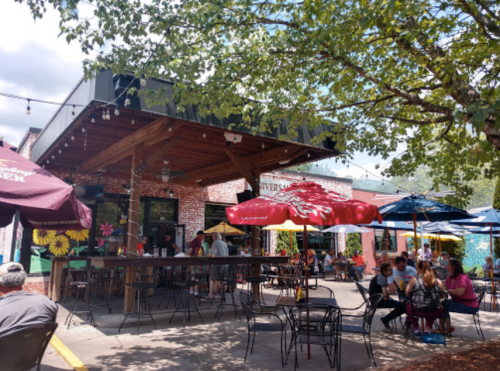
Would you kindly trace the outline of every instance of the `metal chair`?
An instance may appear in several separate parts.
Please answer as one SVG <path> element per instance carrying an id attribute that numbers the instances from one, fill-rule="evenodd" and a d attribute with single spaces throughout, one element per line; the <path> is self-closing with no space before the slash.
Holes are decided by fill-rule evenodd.
<path id="1" fill-rule="evenodd" d="M 371 326 L 377 307 L 384 296 L 381 294 L 376 294 L 366 299 L 362 305 L 356 308 L 340 308 L 342 315 L 342 321 L 346 318 L 362 318 L 362 325 L 347 325 L 342 323 L 339 329 L 340 333 L 350 333 L 363 335 L 366 350 L 370 359 L 372 360 L 375 367 L 377 366 L 374 356 L 371 343 Z M 345 312 L 354 311 L 363 307 L 365 305 L 365 310 L 363 315 L 344 314 Z M 339 340 L 339 347 L 341 344 L 341 340 Z"/>
<path id="2" fill-rule="evenodd" d="M 189 275 L 184 272 L 175 271 L 173 282 L 173 286 L 178 288 L 178 297 L 176 301 L 176 306 L 169 323 L 172 323 L 173 319 L 178 312 L 183 312 L 183 324 L 185 327 L 186 317 L 188 321 L 190 318 L 191 312 L 196 312 L 198 315 L 202 323 L 204 323 L 196 302 L 196 298 L 190 294 L 190 290 L 193 290 L 194 287 L 200 285 L 200 281 L 197 280 L 196 273 L 192 273 Z"/>
<path id="3" fill-rule="evenodd" d="M 407 322 L 405 325 L 405 334 L 408 335 L 408 333 L 412 327 L 411 322 L 412 317 L 419 317 L 422 321 L 422 327 L 424 326 L 423 322 L 424 318 L 434 318 L 434 322 L 439 319 L 442 324 L 444 322 L 446 309 L 443 305 L 443 302 L 446 303 L 447 294 L 441 290 L 431 289 L 414 289 L 409 294 L 407 308 Z M 431 304 L 424 306 L 420 303 L 415 301 L 414 295 L 419 292 L 423 293 L 424 299 Z M 436 296 L 442 297 L 439 303 L 432 304 L 432 299 Z M 411 331 L 413 341 L 415 337 L 414 332 Z M 424 328 L 422 328 L 422 333 L 424 332 Z"/>
<path id="4" fill-rule="evenodd" d="M 281 353 L 281 362 L 284 367 L 285 363 L 283 350 L 286 348 L 286 333 L 288 326 L 285 320 L 284 323 L 277 314 L 269 312 L 256 312 L 247 304 L 253 300 L 247 292 L 240 292 L 239 297 L 242 308 L 247 321 L 248 336 L 247 337 L 247 344 L 244 361 L 246 361 L 250 344 L 251 333 L 253 333 L 253 339 L 250 353 L 253 353 L 256 334 L 258 332 L 281 332 L 281 338 L 280 345 Z M 274 321 L 268 322 L 270 321 L 263 322 L 258 319 L 265 316 L 269 319 L 274 319 Z"/>
<path id="5" fill-rule="evenodd" d="M 56 322 L 37 325 L 24 328 L 2 336 L 0 336 L 0 370 L 11 371 L 24 371 L 37 367 L 37 371 L 40 371 L 42 359 L 47 346 L 58 325 Z"/>
<path id="6" fill-rule="evenodd" d="M 226 306 L 232 308 L 235 314 L 235 318 L 239 316 L 238 307 L 235 296 L 236 286 L 237 288 L 236 271 L 236 265 L 229 265 L 227 268 L 227 272 L 222 273 L 219 278 L 219 282 L 221 282 L 221 295 L 219 304 L 216 311 L 215 316 L 219 322 L 222 311 Z M 229 299 L 228 301 L 227 295 L 229 295 Z"/>

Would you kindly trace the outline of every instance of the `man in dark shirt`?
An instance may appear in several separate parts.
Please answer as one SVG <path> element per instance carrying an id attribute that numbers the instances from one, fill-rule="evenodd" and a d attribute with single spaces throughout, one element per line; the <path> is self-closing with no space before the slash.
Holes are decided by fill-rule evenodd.
<path id="1" fill-rule="evenodd" d="M 176 245 L 173 241 L 170 235 L 166 234 L 168 235 L 165 235 L 165 240 L 162 247 L 166 248 L 167 250 L 167 256 L 175 256 L 176 252 L 178 251 L 178 247 Z"/>
<path id="2" fill-rule="evenodd" d="M 408 252 L 404 251 L 401 254 L 401 256 L 405 258 L 408 266 L 415 268 L 415 261 L 409 257 L 409 256 Z"/>
<path id="3" fill-rule="evenodd" d="M 11 262 L 0 265 L 0 336 L 31 326 L 51 322 L 55 322 L 57 311 L 57 305 L 45 296 L 37 294 L 29 294 L 22 290 L 22 286 L 25 282 L 26 276 L 22 266 L 18 263 Z"/>

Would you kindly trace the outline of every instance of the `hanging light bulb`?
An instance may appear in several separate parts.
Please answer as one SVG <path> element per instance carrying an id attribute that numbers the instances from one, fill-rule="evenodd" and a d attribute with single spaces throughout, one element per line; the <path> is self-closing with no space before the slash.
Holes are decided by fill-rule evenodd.
<path id="1" fill-rule="evenodd" d="M 173 198 L 174 194 L 174 192 L 172 188 L 169 192 L 170 199 L 171 198 Z"/>
<path id="2" fill-rule="evenodd" d="M 46 164 L 42 165 L 42 168 L 45 169 L 45 165 Z"/>
<path id="3" fill-rule="evenodd" d="M 262 145 L 262 149 L 265 149 L 265 144 L 263 141 Z"/>
<path id="4" fill-rule="evenodd" d="M 284 152 L 287 153 L 288 151 L 288 149 L 286 145 Z"/>
<path id="5" fill-rule="evenodd" d="M 50 164 L 50 160 L 48 158 L 46 161 L 47 164 Z"/>
<path id="6" fill-rule="evenodd" d="M 84 126 L 82 126 L 82 129 L 81 129 L 84 134 L 86 131 L 86 127 Z"/>
<path id="7" fill-rule="evenodd" d="M 76 115 L 75 114 L 75 105 L 73 105 L 73 109 L 71 114 L 71 118 L 74 119 L 75 119 Z"/>
<path id="8" fill-rule="evenodd" d="M 203 138 L 206 138 L 206 133 L 204 130 L 203 134 Z"/>
<path id="9" fill-rule="evenodd" d="M 30 99 L 26 100 L 28 101 L 27 109 L 26 110 L 26 114 L 29 115 L 31 114 L 31 110 L 30 103 L 31 100 Z"/>
<path id="10" fill-rule="evenodd" d="M 106 120 L 106 114 L 104 109 L 103 108 L 102 119 L 105 120 Z"/>
<path id="11" fill-rule="evenodd" d="M 147 82 L 146 81 L 145 76 L 143 73 L 140 81 L 140 85 L 144 87 L 144 85 L 145 87 Z"/>
<path id="12" fill-rule="evenodd" d="M 68 142 L 65 142 L 64 145 L 66 148 L 69 146 Z"/>
<path id="13" fill-rule="evenodd" d="M 119 113 L 118 105 L 115 109 L 114 114 L 117 116 L 119 116 L 120 112 Z"/>
<path id="14" fill-rule="evenodd" d="M 59 155 L 60 154 L 62 154 L 62 150 L 60 147 L 58 150 Z"/>
<path id="15" fill-rule="evenodd" d="M 106 114 L 106 120 L 110 120 L 111 116 L 110 117 L 109 109 L 107 109 Z"/>
<path id="16" fill-rule="evenodd" d="M 128 97 L 125 99 L 124 106 L 127 107 L 131 104 L 129 103 L 131 103 L 129 98 Z"/>
<path id="17" fill-rule="evenodd" d="M 73 142 L 75 140 L 75 136 L 72 134 L 70 138 Z"/>
<path id="18" fill-rule="evenodd" d="M 309 159 L 311 155 L 310 152 L 307 152 L 307 156 Z"/>
<path id="19" fill-rule="evenodd" d="M 95 117 L 95 115 L 93 114 L 91 119 L 91 123 L 95 123 L 96 122 Z"/>
<path id="20" fill-rule="evenodd" d="M 171 132 L 172 132 L 172 124 L 169 124 L 169 126 L 168 131 Z"/>
<path id="21" fill-rule="evenodd" d="M 131 124 L 134 125 L 135 125 L 135 117 L 133 117 L 131 121 Z"/>
<path id="22" fill-rule="evenodd" d="M 55 155 L 53 155 L 51 156 L 53 160 L 55 159 Z"/>

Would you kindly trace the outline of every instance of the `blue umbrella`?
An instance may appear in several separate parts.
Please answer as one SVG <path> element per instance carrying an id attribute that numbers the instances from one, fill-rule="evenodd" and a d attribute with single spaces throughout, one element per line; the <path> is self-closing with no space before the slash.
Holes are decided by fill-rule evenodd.
<path id="1" fill-rule="evenodd" d="M 410 225 L 404 222 L 384 221 L 382 223 L 378 223 L 378 221 L 373 221 L 372 223 L 364 225 L 360 223 L 360 226 L 366 227 L 374 229 L 382 229 L 387 231 L 386 244 L 386 263 L 388 260 L 389 235 L 389 230 L 413 230 L 414 228 Z"/>
<path id="2" fill-rule="evenodd" d="M 431 222 L 472 218 L 465 210 L 459 209 L 452 206 L 428 199 L 420 195 L 412 195 L 395 202 L 379 207 L 379 211 L 385 221 L 406 221 L 413 220 L 414 228 L 415 255 L 418 256 L 417 234 L 417 221 L 427 221 Z"/>
<path id="3" fill-rule="evenodd" d="M 430 223 L 423 226 L 423 230 L 427 232 L 436 233 L 438 234 L 439 246 L 439 255 L 442 252 L 441 245 L 440 233 L 451 233 L 455 235 L 463 236 L 464 232 L 468 232 L 468 229 L 457 225 L 445 222 L 433 222 L 435 223 Z"/>
<path id="4" fill-rule="evenodd" d="M 356 225 L 349 224 L 347 225 L 337 225 L 321 231 L 323 233 L 365 233 L 370 232 L 369 230 L 361 227 L 356 226 Z"/>

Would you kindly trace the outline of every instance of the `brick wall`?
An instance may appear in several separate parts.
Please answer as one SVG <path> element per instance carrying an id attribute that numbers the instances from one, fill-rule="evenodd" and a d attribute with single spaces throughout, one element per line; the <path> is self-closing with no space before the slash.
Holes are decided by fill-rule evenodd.
<path id="1" fill-rule="evenodd" d="M 47 276 L 43 276 L 39 277 L 28 277 L 25 282 L 22 289 L 28 293 L 35 293 L 45 295 L 49 294 L 48 293 L 49 281 L 49 277 Z"/>

